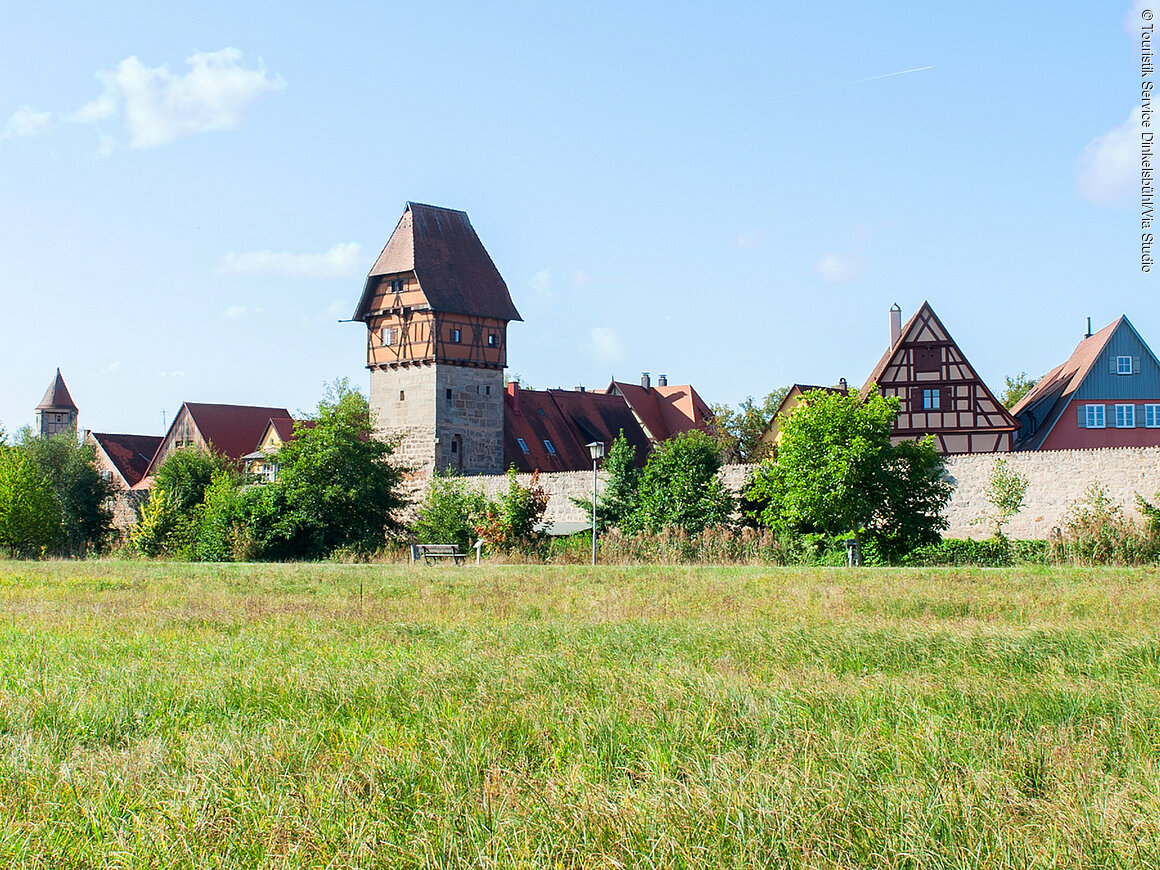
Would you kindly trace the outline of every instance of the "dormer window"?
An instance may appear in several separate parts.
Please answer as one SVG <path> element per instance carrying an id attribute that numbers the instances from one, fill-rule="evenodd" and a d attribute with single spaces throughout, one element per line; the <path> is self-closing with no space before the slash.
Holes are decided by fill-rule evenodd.
<path id="1" fill-rule="evenodd" d="M 1116 373 L 1119 375 L 1131 375 L 1133 372 L 1133 360 L 1131 356 L 1125 356 L 1121 355 L 1116 357 Z"/>

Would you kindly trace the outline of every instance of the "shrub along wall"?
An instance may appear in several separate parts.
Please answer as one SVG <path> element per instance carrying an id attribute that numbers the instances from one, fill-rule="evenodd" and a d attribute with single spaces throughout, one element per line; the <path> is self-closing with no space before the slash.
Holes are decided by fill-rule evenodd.
<path id="1" fill-rule="evenodd" d="M 1151 500 L 1160 490 L 1160 448 L 1111 448 L 1099 450 L 1024 452 L 1002 454 L 1012 468 L 1029 478 L 1025 507 L 1005 528 L 1010 539 L 1047 539 L 1053 528 L 1061 527 L 1070 504 L 1082 498 L 1093 482 L 1105 488 L 1112 500 L 1122 505 L 1127 513 L 1135 513 L 1135 493 Z M 949 457 L 946 469 L 955 487 L 948 509 L 949 527 L 944 537 L 986 539 L 992 530 L 985 522 L 975 522 L 991 509 L 983 494 L 996 457 L 994 453 Z M 571 502 L 572 498 L 591 498 L 592 471 L 540 474 L 539 483 L 551 495 L 545 517 L 550 522 L 582 523 L 589 517 Z M 718 473 L 733 493 L 739 492 L 753 470 L 751 465 L 728 465 Z M 507 488 L 505 476 L 482 476 L 476 479 L 490 497 Z M 527 485 L 531 475 L 519 475 L 520 484 Z M 604 475 L 600 472 L 598 489 L 603 486 Z"/>

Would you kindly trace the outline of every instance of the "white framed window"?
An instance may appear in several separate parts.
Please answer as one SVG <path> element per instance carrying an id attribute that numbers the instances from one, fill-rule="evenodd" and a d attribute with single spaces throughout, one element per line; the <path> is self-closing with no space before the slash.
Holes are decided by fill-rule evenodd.
<path id="1" fill-rule="evenodd" d="M 1132 404 L 1115 404 L 1115 424 L 1117 428 L 1135 428 L 1135 406 Z"/>
<path id="2" fill-rule="evenodd" d="M 392 345 L 394 336 L 392 327 L 382 327 L 380 331 L 380 346 L 388 346 Z"/>
<path id="3" fill-rule="evenodd" d="M 1119 375 L 1131 375 L 1133 372 L 1133 360 L 1131 356 L 1117 356 L 1116 363 L 1116 373 Z"/>
<path id="4" fill-rule="evenodd" d="M 1149 428 L 1160 428 L 1160 404 L 1146 404 L 1144 407 L 1144 412 L 1145 426 Z"/>
<path id="5" fill-rule="evenodd" d="M 529 454 L 530 451 L 524 439 L 522 438 L 517 438 L 517 442 L 520 448 L 524 454 Z"/>
<path id="6" fill-rule="evenodd" d="M 937 388 L 933 389 L 923 389 L 923 410 L 938 410 L 940 407 L 940 391 Z"/>
<path id="7" fill-rule="evenodd" d="M 550 440 L 544 438 L 543 443 L 548 451 L 549 455 L 556 456 L 556 450 Z"/>
<path id="8" fill-rule="evenodd" d="M 1088 404 L 1085 409 L 1086 419 L 1086 428 L 1105 428 L 1105 406 L 1101 404 Z"/>

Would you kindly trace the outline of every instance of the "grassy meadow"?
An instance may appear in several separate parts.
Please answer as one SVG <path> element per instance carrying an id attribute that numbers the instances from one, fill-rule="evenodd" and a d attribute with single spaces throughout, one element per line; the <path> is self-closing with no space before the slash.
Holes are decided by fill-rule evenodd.
<path id="1" fill-rule="evenodd" d="M 1151 569 L 869 570 L 658 567 L 203 565 L 0 562 L 0 867 L 206 867 L 488 867 L 1115 868 L 1160 866 L 1160 572 Z"/>

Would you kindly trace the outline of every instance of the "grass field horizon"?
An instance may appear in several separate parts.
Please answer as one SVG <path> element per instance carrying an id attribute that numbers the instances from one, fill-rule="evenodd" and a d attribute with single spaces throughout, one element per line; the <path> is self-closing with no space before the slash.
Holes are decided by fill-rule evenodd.
<path id="1" fill-rule="evenodd" d="M 727 567 L 268 565 L 0 561 L 0 865 L 19 867 L 1038 867 L 1154 867 L 1160 865 L 1160 574 L 1156 569 L 857 569 Z"/>

